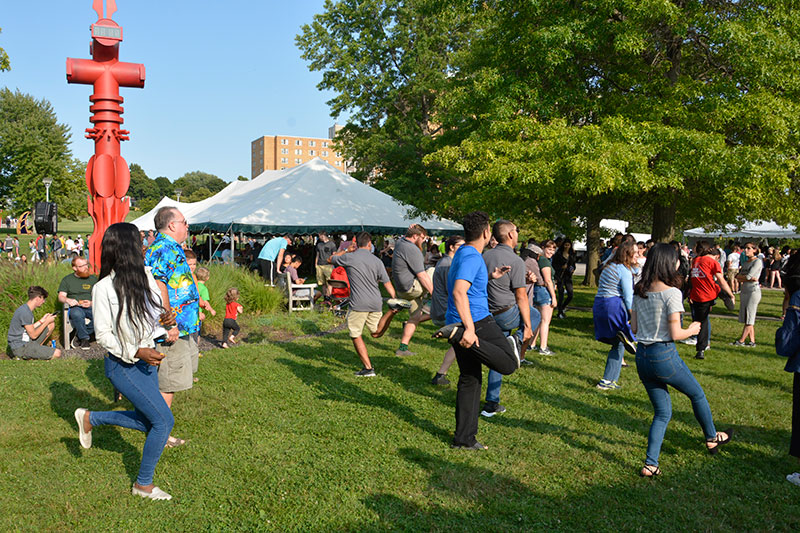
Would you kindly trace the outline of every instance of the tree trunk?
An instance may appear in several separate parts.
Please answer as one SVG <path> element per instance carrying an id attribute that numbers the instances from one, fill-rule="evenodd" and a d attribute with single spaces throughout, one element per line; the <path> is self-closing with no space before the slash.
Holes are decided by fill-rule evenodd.
<path id="1" fill-rule="evenodd" d="M 586 274 L 583 282 L 583 286 L 592 287 L 597 287 L 597 281 L 595 272 L 599 264 L 600 254 L 600 227 L 601 217 L 590 215 L 586 219 L 586 242 L 587 246 L 586 259 Z"/>
<path id="2" fill-rule="evenodd" d="M 657 201 L 653 206 L 652 239 L 656 242 L 662 242 L 666 243 L 674 240 L 675 230 L 675 225 L 676 211 L 674 202 L 664 203 Z"/>

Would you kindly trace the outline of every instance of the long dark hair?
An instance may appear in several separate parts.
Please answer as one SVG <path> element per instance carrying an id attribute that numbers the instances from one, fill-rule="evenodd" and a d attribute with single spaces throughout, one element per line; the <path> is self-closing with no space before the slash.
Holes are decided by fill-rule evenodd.
<path id="1" fill-rule="evenodd" d="M 565 238 L 559 247 L 556 252 L 556 256 L 562 256 L 563 258 L 563 253 L 565 245 L 569 243 L 570 247 L 568 253 L 569 259 L 572 259 L 576 254 L 576 253 L 572 240 L 568 238 Z"/>
<path id="2" fill-rule="evenodd" d="M 678 252 L 671 244 L 659 243 L 653 246 L 648 253 L 640 281 L 635 285 L 634 290 L 635 295 L 646 299 L 648 290 L 654 282 L 660 281 L 669 286 L 680 289 L 683 283 L 683 280 L 676 267 L 680 257 Z"/>
<path id="3" fill-rule="evenodd" d="M 123 308 L 138 340 L 145 334 L 140 329 L 144 318 L 151 316 L 154 310 L 160 309 L 161 305 L 152 295 L 145 270 L 138 227 L 132 224 L 123 222 L 110 225 L 102 238 L 101 269 L 99 278 L 102 279 L 114 272 L 113 286 L 120 304 L 116 319 L 117 328 L 119 329 Z"/>
<path id="4" fill-rule="evenodd" d="M 784 286 L 787 292 L 791 295 L 798 290 L 800 290 L 800 252 L 792 254 L 784 268 L 782 273 L 784 276 Z"/>

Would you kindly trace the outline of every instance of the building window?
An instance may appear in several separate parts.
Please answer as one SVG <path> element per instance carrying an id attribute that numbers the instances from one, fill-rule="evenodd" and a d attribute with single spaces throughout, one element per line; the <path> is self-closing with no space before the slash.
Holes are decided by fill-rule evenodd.
<path id="1" fill-rule="evenodd" d="M 325 150 L 326 151 L 322 151 L 321 154 L 324 157 L 328 157 L 329 153 L 329 152 Z"/>
<path id="2" fill-rule="evenodd" d="M 296 149 L 295 151 L 295 155 L 302 155 L 303 152 L 302 149 Z"/>
<path id="3" fill-rule="evenodd" d="M 336 152 L 336 154 L 335 154 L 337 158 L 341 157 L 341 153 L 340 152 Z"/>
<path id="4" fill-rule="evenodd" d="M 281 150 L 281 154 L 288 154 L 289 152 L 288 148 L 282 148 Z"/>
<path id="5" fill-rule="evenodd" d="M 341 161 L 337 161 L 334 163 L 338 166 L 341 166 Z"/>
<path id="6" fill-rule="evenodd" d="M 328 146 L 328 142 L 327 141 L 323 141 L 322 143 L 322 147 L 325 148 L 329 147 Z"/>
<path id="7" fill-rule="evenodd" d="M 285 139 L 281 139 L 281 143 L 282 145 L 286 145 L 288 144 L 288 140 L 284 138 Z"/>
<path id="8" fill-rule="evenodd" d="M 310 140 L 309 142 L 309 146 L 315 146 L 315 144 L 316 144 L 314 140 Z"/>
<path id="9" fill-rule="evenodd" d="M 281 158 L 281 164 L 288 164 L 288 158 Z"/>
<path id="10" fill-rule="evenodd" d="M 309 155 L 311 156 L 315 156 L 315 151 L 313 150 L 309 150 Z"/>
<path id="11" fill-rule="evenodd" d="M 302 164 L 302 160 L 298 158 L 295 159 L 295 164 Z"/>
<path id="12" fill-rule="evenodd" d="M 298 146 L 302 146 L 302 140 L 295 140 L 295 145 Z"/>

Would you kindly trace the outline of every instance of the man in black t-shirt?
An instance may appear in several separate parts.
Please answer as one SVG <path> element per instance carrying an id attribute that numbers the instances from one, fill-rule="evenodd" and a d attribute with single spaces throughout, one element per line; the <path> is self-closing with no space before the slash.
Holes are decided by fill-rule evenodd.
<path id="1" fill-rule="evenodd" d="M 69 305 L 68 315 L 71 324 L 76 333 L 72 343 L 72 348 L 79 347 L 84 350 L 90 350 L 89 338 L 94 332 L 91 295 L 93 286 L 97 281 L 97 277 L 90 273 L 88 260 L 82 257 L 74 256 L 71 262 L 73 273 L 63 278 L 58 290 L 58 299 L 60 303 Z"/>
<path id="2" fill-rule="evenodd" d="M 327 282 L 330 278 L 333 269 L 333 265 L 329 264 L 328 260 L 337 249 L 335 243 L 331 241 L 327 233 L 323 231 L 318 233 L 318 240 L 315 246 L 315 265 L 317 282 L 323 289 L 323 295 L 327 298 L 331 293 L 331 289 Z"/>

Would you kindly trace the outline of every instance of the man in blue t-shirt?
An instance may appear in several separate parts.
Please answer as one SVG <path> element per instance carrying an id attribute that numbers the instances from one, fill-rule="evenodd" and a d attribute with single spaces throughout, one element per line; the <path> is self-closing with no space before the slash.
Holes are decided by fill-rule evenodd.
<path id="1" fill-rule="evenodd" d="M 259 254 L 258 258 L 262 276 L 265 280 L 269 280 L 271 286 L 277 278 L 283 261 L 284 254 L 287 248 L 292 241 L 291 235 L 284 235 L 269 240 L 262 248 Z"/>
<path id="2" fill-rule="evenodd" d="M 466 243 L 455 253 L 448 274 L 448 306 L 445 318 L 448 325 L 440 329 L 434 336 L 447 338 L 455 350 L 460 373 L 457 387 L 456 410 L 456 427 L 452 447 L 478 450 L 487 448 L 476 440 L 480 402 L 482 372 L 481 363 L 504 375 L 509 375 L 519 368 L 520 363 L 518 345 L 515 337 L 506 338 L 489 311 L 487 288 L 489 274 L 481 253 L 491 238 L 490 220 L 487 214 L 477 210 L 467 215 L 463 222 Z M 510 265 L 496 267 L 491 275 L 493 279 L 498 279 L 510 270 Z"/>

